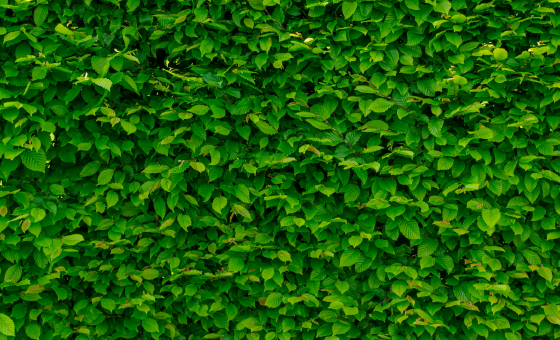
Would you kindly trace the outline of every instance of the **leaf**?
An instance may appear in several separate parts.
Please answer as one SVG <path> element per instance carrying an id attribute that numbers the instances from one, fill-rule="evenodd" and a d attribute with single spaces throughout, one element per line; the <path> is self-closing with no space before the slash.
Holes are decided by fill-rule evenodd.
<path id="1" fill-rule="evenodd" d="M 405 293 L 408 288 L 408 286 L 406 283 L 406 282 L 399 280 L 395 281 L 394 281 L 391 287 L 391 289 L 394 293 L 400 297 Z"/>
<path id="2" fill-rule="evenodd" d="M 19 281 L 22 275 L 22 267 L 18 265 L 14 265 L 9 267 L 8 267 L 5 273 L 4 274 L 4 282 L 10 282 L 15 283 Z"/>
<path id="3" fill-rule="evenodd" d="M 213 200 L 212 207 L 214 210 L 220 214 L 221 214 L 221 210 L 227 205 L 227 198 L 223 197 L 218 197 Z"/>
<path id="4" fill-rule="evenodd" d="M 114 169 L 106 169 L 101 172 L 98 177 L 98 186 L 102 185 L 106 185 L 112 180 L 114 172 Z"/>
<path id="5" fill-rule="evenodd" d="M 20 35 L 21 31 L 17 30 L 9 33 L 4 36 L 4 38 L 3 43 L 5 44 L 10 41 L 15 40 Z"/>
<path id="6" fill-rule="evenodd" d="M 342 254 L 340 258 L 340 266 L 343 267 L 348 267 L 353 265 L 357 263 L 357 262 L 360 257 L 360 252 L 354 249 L 346 249 Z"/>
<path id="7" fill-rule="evenodd" d="M 501 48 L 496 48 L 495 50 L 494 48 L 493 54 L 494 58 L 498 61 L 500 61 L 504 60 L 508 58 L 508 53 L 505 49 Z"/>
<path id="8" fill-rule="evenodd" d="M 108 193 L 107 194 L 106 198 L 107 208 L 109 208 L 117 204 L 119 199 L 118 196 L 118 194 L 112 191 Z"/>
<path id="9" fill-rule="evenodd" d="M 129 76 L 125 74 L 124 76 L 123 74 L 123 79 L 125 82 L 125 83 L 129 85 L 134 92 L 136 92 L 136 94 L 139 94 L 138 89 L 138 87 L 135 81 Z"/>
<path id="10" fill-rule="evenodd" d="M 125 119 L 121 119 L 120 122 L 121 125 L 124 131 L 128 133 L 129 135 L 135 133 L 137 130 L 136 126 L 133 124 L 124 120 Z"/>
<path id="11" fill-rule="evenodd" d="M 228 269 L 229 271 L 234 272 L 238 272 L 242 271 L 245 267 L 245 263 L 242 258 L 233 257 L 229 260 Z"/>
<path id="12" fill-rule="evenodd" d="M 268 135 L 271 135 L 276 134 L 276 131 L 272 126 L 262 120 L 255 123 L 255 125 L 264 133 Z"/>
<path id="13" fill-rule="evenodd" d="M 342 5 L 342 9 L 343 13 L 345 19 L 348 19 L 353 15 L 357 8 L 359 3 L 355 2 L 344 1 Z"/>
<path id="14" fill-rule="evenodd" d="M 36 26 L 40 26 L 44 23 L 48 16 L 48 6 L 42 5 L 35 7 L 34 14 L 34 21 Z"/>
<path id="15" fill-rule="evenodd" d="M 140 0 L 127 0 L 126 7 L 128 8 L 128 12 L 132 12 L 133 11 L 140 6 L 141 3 Z"/>
<path id="16" fill-rule="evenodd" d="M 94 175 L 99 169 L 101 165 L 102 164 L 98 161 L 94 161 L 85 165 L 82 169 L 80 173 L 81 178 L 82 177 L 86 177 Z"/>
<path id="17" fill-rule="evenodd" d="M 195 114 L 201 116 L 206 114 L 210 109 L 207 105 L 196 105 L 194 106 L 187 111 L 192 112 Z"/>
<path id="18" fill-rule="evenodd" d="M 266 306 L 270 308 L 275 308 L 279 307 L 282 303 L 282 298 L 283 298 L 282 294 L 275 292 L 270 294 L 266 297 L 265 307 Z"/>
<path id="19" fill-rule="evenodd" d="M 492 209 L 484 209 L 482 212 L 482 217 L 487 225 L 492 228 L 494 227 L 501 217 L 501 213 L 500 213 L 499 209 L 494 208 Z"/>
<path id="20" fill-rule="evenodd" d="M 454 159 L 450 158 L 439 158 L 438 161 L 437 166 L 438 170 L 443 171 L 448 170 L 452 168 L 454 163 Z"/>
<path id="21" fill-rule="evenodd" d="M 170 168 L 166 165 L 154 164 L 150 164 L 141 172 L 143 173 L 154 174 L 158 174 L 163 172 L 164 171 L 169 169 Z"/>
<path id="22" fill-rule="evenodd" d="M 345 203 L 352 202 L 356 201 L 358 198 L 360 194 L 360 190 L 358 186 L 354 185 L 350 185 L 348 190 L 344 193 L 344 199 Z"/>
<path id="23" fill-rule="evenodd" d="M 110 64 L 108 59 L 103 57 L 94 56 L 91 59 L 92 68 L 100 75 L 103 76 L 106 74 L 109 69 Z M 104 87 L 104 86 L 97 84 L 100 86 Z"/>
<path id="24" fill-rule="evenodd" d="M 438 245 L 438 241 L 432 238 L 424 238 L 423 240 L 422 238 L 422 243 L 418 246 L 417 250 L 417 254 L 419 258 L 426 257 L 432 255 L 437 249 Z"/>
<path id="25" fill-rule="evenodd" d="M 151 318 L 147 318 L 142 320 L 142 326 L 146 332 L 147 331 L 149 333 L 155 333 L 159 332 L 159 329 L 157 321 Z"/>
<path id="26" fill-rule="evenodd" d="M 181 227 L 186 231 L 188 231 L 188 227 L 192 225 L 192 221 L 189 215 L 184 215 L 182 214 L 178 216 L 177 219 Z"/>
<path id="27" fill-rule="evenodd" d="M 460 35 L 456 33 L 446 33 L 445 35 L 447 40 L 458 48 L 462 43 L 463 40 L 462 39 Z"/>
<path id="28" fill-rule="evenodd" d="M 34 323 L 36 322 L 28 324 L 25 328 L 25 332 L 26 334 L 29 338 L 39 340 L 42 332 L 42 330 L 41 326 L 37 323 Z"/>
<path id="29" fill-rule="evenodd" d="M 397 187 L 397 182 L 392 178 L 379 178 L 379 180 L 378 182 L 380 187 L 395 196 Z"/>
<path id="30" fill-rule="evenodd" d="M 368 86 L 365 86 L 361 85 L 363 86 L 358 86 L 354 89 L 357 91 L 365 93 L 376 93 L 376 92 L 372 87 Z"/>
<path id="31" fill-rule="evenodd" d="M 111 312 L 116 309 L 116 302 L 112 299 L 107 298 L 103 298 L 102 300 L 101 298 L 101 306 Z"/>
<path id="32" fill-rule="evenodd" d="M 411 239 L 419 239 L 421 238 L 420 231 L 418 223 L 417 223 L 413 221 L 404 221 L 399 224 L 399 229 L 400 231 L 406 238 Z"/>
<path id="33" fill-rule="evenodd" d="M 369 105 L 369 109 L 374 112 L 379 113 L 385 112 L 395 104 L 391 101 L 383 98 L 377 98 Z"/>
<path id="34" fill-rule="evenodd" d="M 331 129 L 330 125 L 323 121 L 316 119 L 307 119 L 306 121 L 314 127 L 320 130 L 329 130 Z"/>
<path id="35" fill-rule="evenodd" d="M 55 28 L 55 31 L 61 34 L 69 36 L 73 36 L 73 32 L 71 30 L 59 23 Z"/>
<path id="36" fill-rule="evenodd" d="M 104 78 L 100 78 L 96 79 L 91 79 L 92 83 L 108 91 L 110 91 L 112 84 L 111 80 Z"/>
<path id="37" fill-rule="evenodd" d="M 206 170 L 204 163 L 196 162 L 192 161 L 194 162 L 190 162 L 190 167 L 195 170 L 199 172 L 202 172 Z"/>
<path id="38" fill-rule="evenodd" d="M 0 313 L 0 333 L 5 335 L 8 336 L 15 336 L 15 327 L 14 323 L 11 318 L 6 315 L 2 313 Z"/>
<path id="39" fill-rule="evenodd" d="M 290 262 L 292 261 L 291 256 L 289 253 L 283 250 L 277 252 L 278 259 L 279 259 L 283 262 Z"/>
<path id="40" fill-rule="evenodd" d="M 83 241 L 84 241 L 84 237 L 82 235 L 76 234 L 72 234 L 74 235 L 68 235 L 63 237 L 63 243 L 66 245 L 75 245 Z"/>
<path id="41" fill-rule="evenodd" d="M 159 271 L 156 269 L 144 269 L 141 276 L 146 280 L 153 280 L 159 277 Z"/>
<path id="42" fill-rule="evenodd" d="M 42 150 L 37 152 L 38 151 L 33 151 L 29 150 L 22 153 L 21 155 L 22 163 L 29 169 L 34 171 L 43 172 L 44 174 L 47 160 L 46 155 Z"/>
<path id="43" fill-rule="evenodd" d="M 444 121 L 440 119 L 435 118 L 431 118 L 428 124 L 428 129 L 431 134 L 436 137 L 441 137 L 442 135 L 442 130 L 444 123 Z"/>

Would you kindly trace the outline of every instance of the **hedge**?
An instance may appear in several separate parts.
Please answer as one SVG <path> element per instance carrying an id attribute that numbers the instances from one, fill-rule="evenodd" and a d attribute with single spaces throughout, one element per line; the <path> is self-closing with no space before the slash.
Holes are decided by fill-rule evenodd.
<path id="1" fill-rule="evenodd" d="M 408 340 L 485 338 L 495 340 L 548 339 L 560 337 L 559 283 L 560 145 L 560 1 L 484 0 L 169 0 L 0 0 L 0 282 L 0 340 L 18 339 L 232 339 L 377 339 Z"/>

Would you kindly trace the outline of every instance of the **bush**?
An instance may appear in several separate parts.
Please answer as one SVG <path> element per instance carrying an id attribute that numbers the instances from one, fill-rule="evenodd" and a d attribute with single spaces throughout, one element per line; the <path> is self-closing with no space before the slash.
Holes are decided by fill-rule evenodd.
<path id="1" fill-rule="evenodd" d="M 560 209 L 560 131 L 560 52 L 560 1 L 381 0 L 377 1 L 304 0 L 131 0 L 39 1 L 0 0 L 1 119 L 0 170 L 0 340 L 13 339 L 316 339 L 501 339 L 554 338 L 560 336 L 558 220 Z"/>

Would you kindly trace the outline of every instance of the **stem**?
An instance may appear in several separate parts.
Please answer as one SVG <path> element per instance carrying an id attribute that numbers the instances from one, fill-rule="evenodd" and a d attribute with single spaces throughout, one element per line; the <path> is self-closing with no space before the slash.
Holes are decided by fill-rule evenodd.
<path id="1" fill-rule="evenodd" d="M 271 19 L 275 22 L 283 29 L 284 29 L 283 25 L 276 20 L 268 11 L 262 2 L 263 1 L 259 1 L 259 3 L 263 8 L 264 10 Z"/>
<path id="2" fill-rule="evenodd" d="M 272 124 L 268 118 L 268 117 L 265 116 L 266 119 L 270 126 L 275 130 L 278 135 L 279 133 L 277 129 L 276 131 L 276 129 Z"/>

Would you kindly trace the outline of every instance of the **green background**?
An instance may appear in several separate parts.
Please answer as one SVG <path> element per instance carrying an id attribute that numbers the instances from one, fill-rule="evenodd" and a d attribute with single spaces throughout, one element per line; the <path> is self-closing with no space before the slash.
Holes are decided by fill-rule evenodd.
<path id="1" fill-rule="evenodd" d="M 253 0 L 0 1 L 0 340 L 15 339 L 266 339 L 392 339 L 544 339 L 560 337 L 558 219 L 560 208 L 559 108 L 560 90 L 560 1 L 381 0 L 377 1 Z"/>

